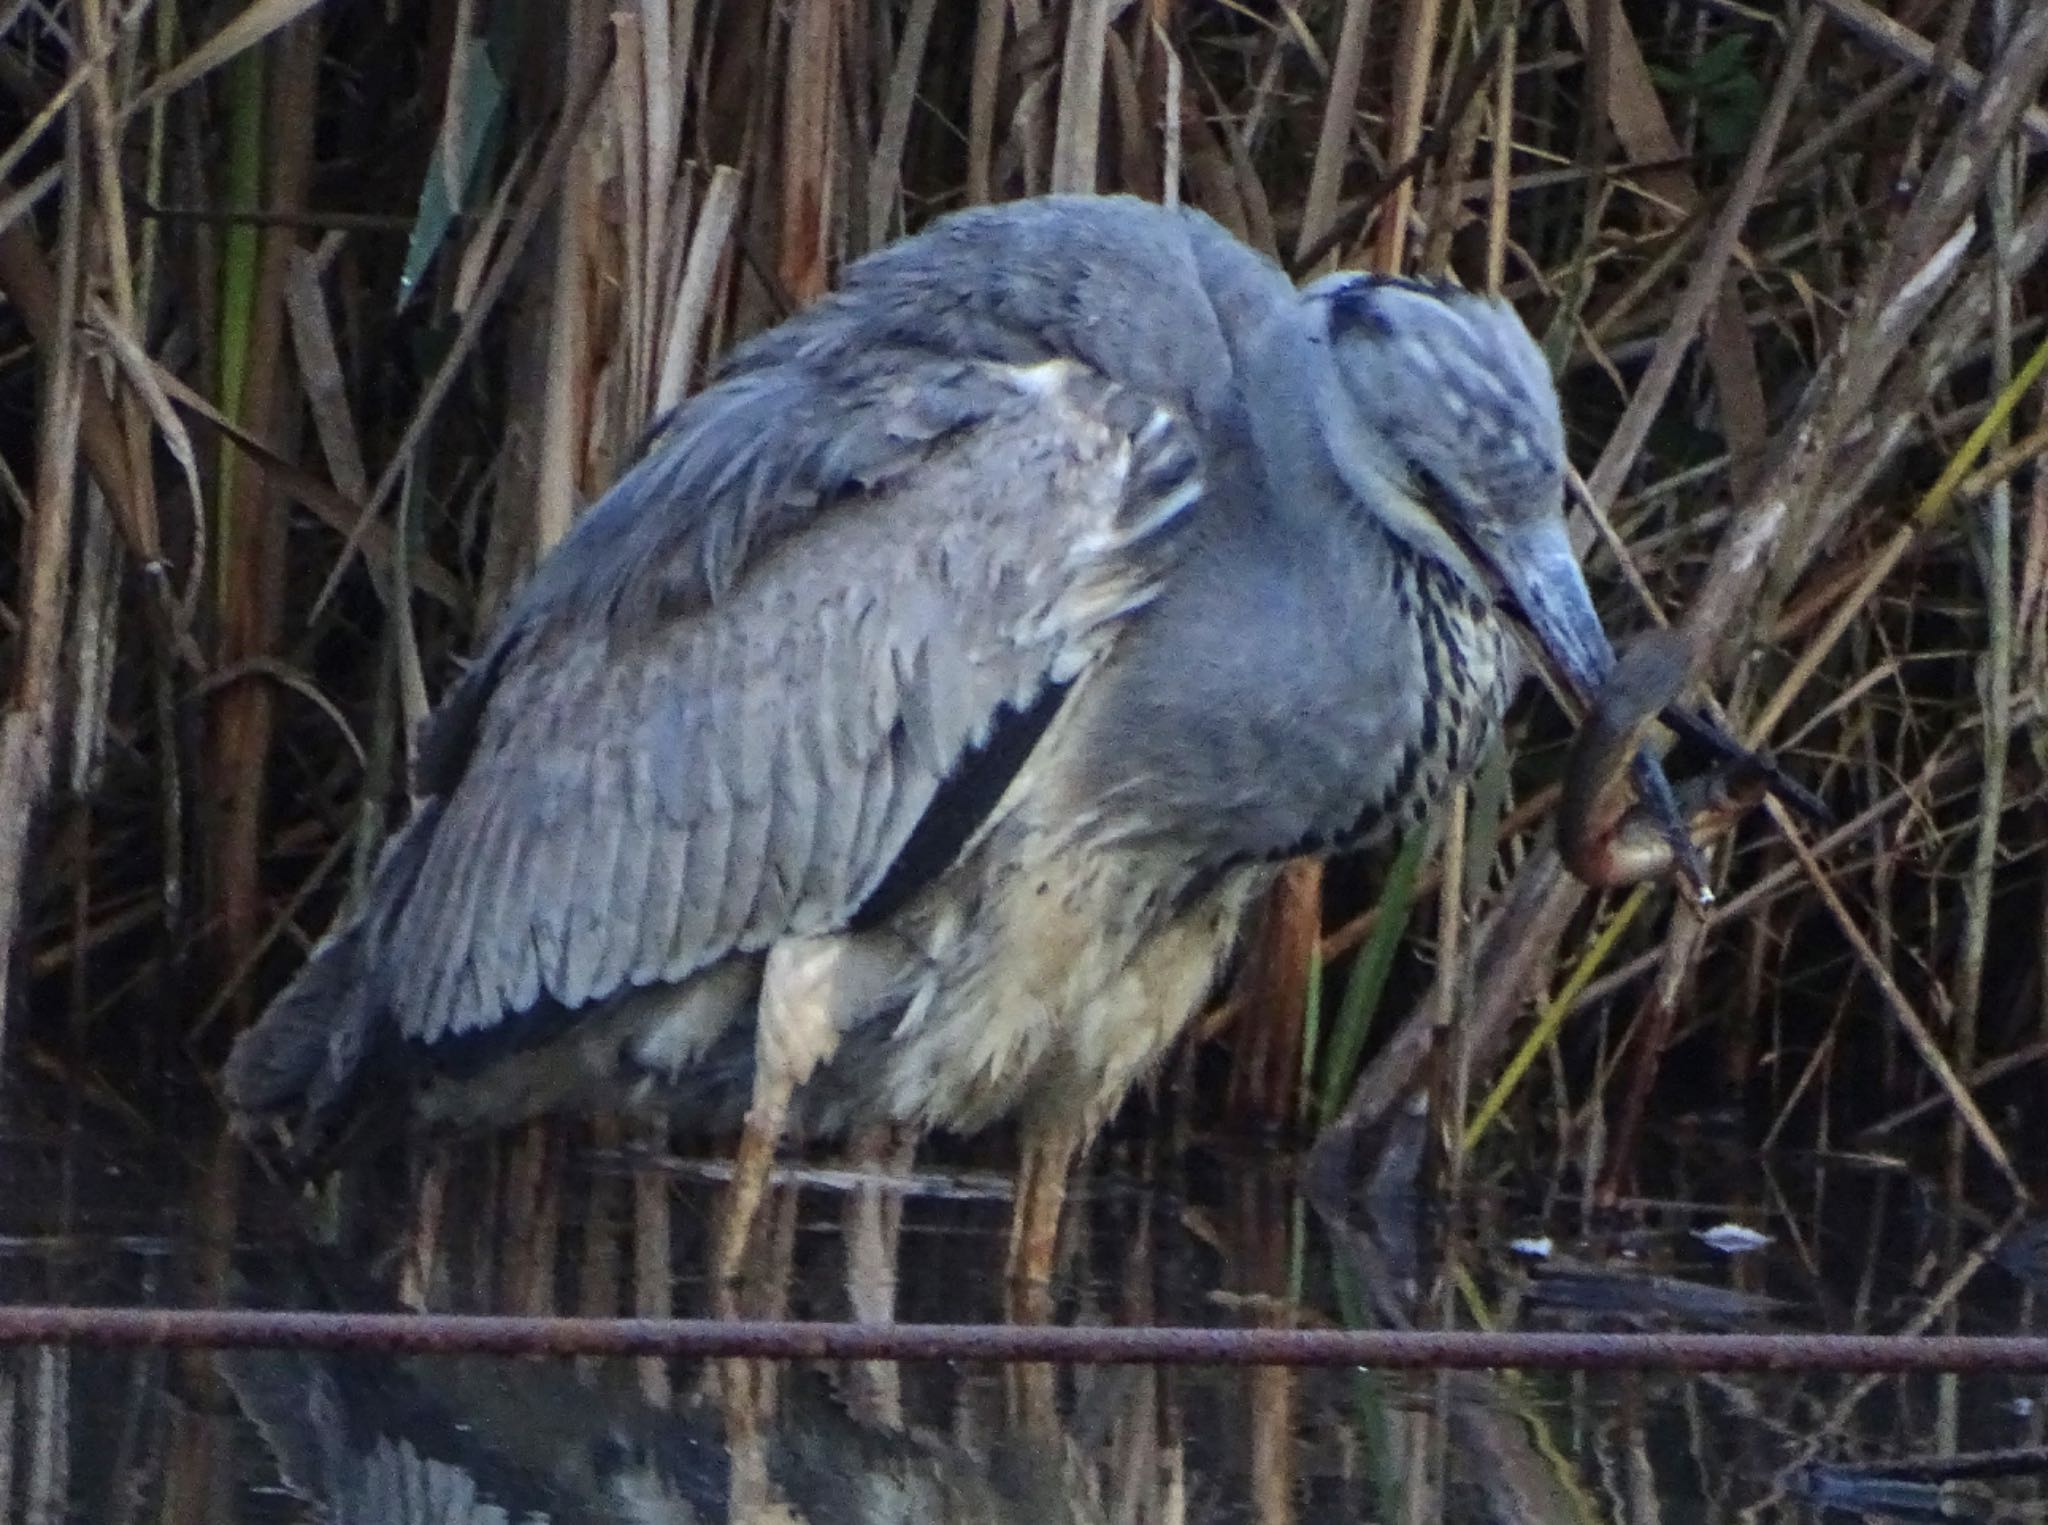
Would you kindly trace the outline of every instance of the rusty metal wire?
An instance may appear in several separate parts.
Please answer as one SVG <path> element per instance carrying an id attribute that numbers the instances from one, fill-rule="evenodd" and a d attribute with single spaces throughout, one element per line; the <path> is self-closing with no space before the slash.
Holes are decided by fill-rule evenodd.
<path id="1" fill-rule="evenodd" d="M 1071 1364 L 1370 1367 L 1384 1369 L 1659 1369 L 1679 1371 L 1829 1370 L 1849 1372 L 1996 1371 L 2048 1374 L 2048 1336 L 1899 1337 L 1870 1335 L 1301 1330 L 1240 1328 L 905 1324 L 592 1318 L 22 1305 L 0 1308 L 0 1346 L 47 1345 L 360 1351 L 421 1355 L 571 1356 L 1040 1362 Z"/>

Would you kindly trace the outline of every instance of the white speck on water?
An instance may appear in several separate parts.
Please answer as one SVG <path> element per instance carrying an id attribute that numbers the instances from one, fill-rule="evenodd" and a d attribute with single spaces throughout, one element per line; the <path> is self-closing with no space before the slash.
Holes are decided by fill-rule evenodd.
<path id="1" fill-rule="evenodd" d="M 1722 1223 L 1706 1230 L 1696 1231 L 1695 1236 L 1711 1248 L 1729 1255 L 1751 1252 L 1769 1245 L 1772 1241 L 1770 1237 L 1755 1230 L 1732 1223 Z"/>
<path id="2" fill-rule="evenodd" d="M 1508 1247 L 1514 1253 L 1534 1258 L 1548 1258 L 1553 1252 L 1553 1241 L 1547 1236 L 1517 1238 L 1510 1242 Z"/>

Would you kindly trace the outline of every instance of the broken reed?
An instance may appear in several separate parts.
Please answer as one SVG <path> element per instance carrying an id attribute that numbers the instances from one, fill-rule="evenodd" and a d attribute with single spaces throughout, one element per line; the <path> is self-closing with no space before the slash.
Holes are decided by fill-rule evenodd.
<path id="1" fill-rule="evenodd" d="M 1196 204 L 1306 277 L 1341 263 L 1452 274 L 1514 300 L 1556 365 L 1591 511 L 1577 522 L 1610 628 L 1686 619 L 1731 727 L 1784 753 L 1842 819 L 1829 836 L 1757 824 L 1719 855 L 1721 907 L 1701 925 L 1657 893 L 1603 906 L 1557 874 L 1543 824 L 1564 727 L 1535 701 L 1443 832 L 1368 864 L 1291 872 L 1187 1064 L 1238 1117 L 1327 1126 L 1335 1151 L 1430 1073 L 1476 1143 L 1554 1031 L 1574 1058 L 1551 1087 L 1567 1129 L 1619 1115 L 1618 1164 L 1665 1045 L 1685 1042 L 1719 1086 L 1747 1087 L 1772 1133 L 1934 1101 L 1996 1161 L 2003 1145 L 1971 1082 L 2023 1073 L 2048 1037 L 2042 695 L 2048 687 L 2048 514 L 2038 387 L 2048 18 L 2038 6 L 1845 1 L 1754 10 L 1574 0 L 1219 5 L 1091 0 L 436 3 L 395 9 L 251 4 L 207 34 L 181 6 L 62 2 L 6 9 L 0 162 L 0 368 L 11 404 L 0 492 L 0 638 L 10 682 L 0 728 L 0 920 L 22 925 L 9 974 L 12 1051 L 216 1058 L 228 1030 L 286 973 L 364 872 L 402 799 L 410 731 L 525 573 L 719 353 L 825 289 L 838 265 L 953 206 L 1049 190 L 1129 191 Z M 1503 1069 L 1532 1008 L 1543 1040 Z"/>

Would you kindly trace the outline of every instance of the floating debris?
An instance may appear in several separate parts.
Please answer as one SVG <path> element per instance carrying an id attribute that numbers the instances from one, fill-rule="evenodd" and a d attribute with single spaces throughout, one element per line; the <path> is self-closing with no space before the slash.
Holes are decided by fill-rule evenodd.
<path id="1" fill-rule="evenodd" d="M 1756 1230 L 1730 1222 L 1724 1222 L 1704 1230 L 1695 1231 L 1694 1236 L 1714 1250 L 1731 1255 L 1753 1252 L 1769 1245 L 1772 1241 L 1771 1237 Z"/>
<path id="2" fill-rule="evenodd" d="M 2002 1449 L 1926 1456 L 1893 1457 L 1861 1462 L 1815 1462 L 1797 1470 L 1792 1477 L 1793 1489 L 1825 1507 L 1907 1519 L 1988 1519 L 2000 1501 L 1986 1480 L 2048 1477 L 2048 1447 L 2026 1446 Z"/>
<path id="3" fill-rule="evenodd" d="M 1983 1503 L 1946 1482 L 1908 1479 L 1852 1471 L 1823 1464 L 1814 1464 L 1796 1471 L 1790 1479 L 1793 1492 L 1824 1508 L 1906 1520 L 1972 1520 L 1984 1517 Z"/>

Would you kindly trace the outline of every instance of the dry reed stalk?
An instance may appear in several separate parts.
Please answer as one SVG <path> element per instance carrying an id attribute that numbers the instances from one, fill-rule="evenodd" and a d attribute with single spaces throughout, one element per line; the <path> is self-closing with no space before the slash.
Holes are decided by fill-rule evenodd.
<path id="1" fill-rule="evenodd" d="M 1387 159 L 1396 166 L 1414 157 L 1422 141 L 1422 125 L 1431 65 L 1439 30 L 1442 0 L 1405 0 L 1395 67 L 1391 115 L 1393 132 L 1388 146 Z M 1399 274 L 1406 264 L 1404 254 L 1414 196 L 1413 178 L 1404 176 L 1395 183 L 1390 201 L 1383 207 L 1371 262 L 1375 269 Z"/>
<path id="2" fill-rule="evenodd" d="M 1437 902 L 1438 935 L 1436 961 L 1440 974 L 1434 984 L 1431 1003 L 1432 1047 L 1437 1060 L 1432 1078 L 1435 1116 L 1449 1120 L 1445 1163 L 1448 1189 L 1455 1193 L 1463 1181 L 1466 1159 L 1462 1136 L 1454 1121 L 1467 1115 L 1472 1056 L 1456 1018 L 1469 1002 L 1471 992 L 1465 983 L 1472 971 L 1465 954 L 1468 908 L 1464 871 L 1468 841 L 1470 787 L 1462 785 L 1453 791 L 1446 807 Z"/>
<path id="3" fill-rule="evenodd" d="M 1322 273 L 1319 268 L 1311 270 L 1310 251 L 1330 230 L 1334 222 L 1340 184 L 1357 115 L 1368 31 L 1372 12 L 1372 0 L 1345 0 L 1309 183 L 1305 196 L 1295 254 L 1295 268 L 1302 273 Z"/>
<path id="4" fill-rule="evenodd" d="M 986 204 L 993 199 L 992 175 L 996 126 L 997 93 L 1005 36 L 1010 10 L 1009 0 L 980 0 L 975 25 L 971 62 L 965 198 L 968 205 Z"/>
<path id="5" fill-rule="evenodd" d="M 1247 942 L 1243 966 L 1229 1003 L 1239 1015 L 1233 1045 L 1230 1108 L 1240 1121 L 1280 1125 L 1297 1115 L 1308 976 L 1321 925 L 1321 875 L 1313 863 L 1288 864 L 1264 901 Z"/>
<path id="6" fill-rule="evenodd" d="M 1936 74 L 1952 97 L 1965 101 L 1974 96 L 1982 82 L 1981 72 L 1964 61 L 1942 56 L 1944 51 L 1915 31 L 1863 0 L 1817 0 L 1817 4 L 1836 20 L 1916 72 Z M 2048 110 L 2030 105 L 2021 119 L 2028 138 L 2037 146 L 2048 146 Z"/>
<path id="7" fill-rule="evenodd" d="M 1686 353 L 1710 310 L 1721 304 L 1726 288 L 1724 276 L 1763 184 L 1797 93 L 1806 86 L 1808 65 L 1821 28 L 1821 12 L 1809 8 L 1795 33 L 1748 153 L 1708 237 L 1706 246 L 1689 272 L 1683 297 L 1659 338 L 1656 351 L 1586 481 L 1587 496 L 1598 511 L 1609 509 L 1634 466 L 1654 420 L 1663 410 Z"/>
<path id="8" fill-rule="evenodd" d="M 96 375 L 84 377 L 78 450 L 91 479 L 113 507 L 131 555 L 144 556 L 152 542 L 129 478 L 130 467 L 125 439 L 111 399 Z M 29 227 L 19 224 L 0 229 L 0 288 L 18 313 L 39 353 L 52 348 L 64 332 L 58 275 Z"/>
<path id="9" fill-rule="evenodd" d="M 833 199 L 837 142 L 840 13 L 836 0 L 797 0 L 791 11 L 786 52 L 787 72 L 784 86 L 780 193 L 782 209 L 777 269 L 787 300 L 804 305 L 824 292 L 828 284 L 836 208 Z"/>
<path id="10" fill-rule="evenodd" d="M 889 75 L 869 176 L 865 247 L 874 248 L 885 242 L 895 221 L 906 144 L 917 85 L 923 66 L 938 0 L 913 0 Z"/>
<path id="11" fill-rule="evenodd" d="M 1059 77 L 1059 105 L 1054 130 L 1052 168 L 1049 189 L 1056 193 L 1087 193 L 1097 189 L 1097 170 L 1110 0 L 1069 0 L 1066 22 L 1065 50 Z"/>
<path id="12" fill-rule="evenodd" d="M 43 402 L 33 511 L 25 526 L 21 558 L 26 569 L 12 690 L 0 719 L 0 1051 L 4 1051 L 12 931 L 20 918 L 34 813 L 49 783 L 57 677 L 62 656 L 73 511 L 74 479 L 85 383 L 75 340 L 83 269 L 84 209 L 80 195 L 64 199 L 51 341 L 42 347 L 41 388 Z M 65 159 L 75 186 L 82 157 L 82 132 L 75 112 L 65 118 Z"/>
<path id="13" fill-rule="evenodd" d="M 1912 324 L 1900 321 L 1897 302 L 1878 303 L 1865 286 L 1858 317 L 1838 343 L 1836 368 L 1822 373 L 1817 404 L 1779 447 L 1774 467 L 1723 544 L 1691 617 L 1697 644 L 1727 640 L 1730 631 L 1741 629 L 1768 566 L 1785 567 L 1780 529 L 1819 494 L 1820 469 L 1855 425 L 1850 410 L 1863 404 L 1905 344 Z M 1990 168 L 1989 157 L 2048 73 L 2048 13 L 2017 29 L 1972 110 L 1950 135 L 1872 280 L 1892 292 L 1911 293 L 1916 272 L 1922 291 L 1940 288 L 1928 272 L 1939 269 L 1944 247 L 1934 241 L 1953 227 Z M 1512 988 L 1518 980 L 1501 977 L 1505 969 L 1526 969 L 1545 958 L 1579 894 L 1560 882 L 1535 907 L 1541 882 L 1526 865 L 1516 882 L 1530 908 L 1523 919 L 1499 923 L 1508 940 L 1488 951 L 1503 962 L 1485 965 L 1490 988 Z M 1382 1057 L 1380 1073 L 1364 1076 L 1344 1125 L 1327 1143 L 1326 1161 L 1339 1157 L 1405 1087 L 1403 1072 L 1416 1061 L 1417 1043 L 1397 1041 Z M 1891 1007 L 1954 1106 L 1996 1162 L 2004 1157 L 1937 1049 L 1923 1042 L 1909 1007 L 1895 1001 Z M 1466 1030 L 1475 1036 L 1498 1025 L 1492 1011 L 1470 1015 Z M 1815 888 L 1826 898 L 1817 860 L 1803 860 Z M 1907 246 L 1920 251 L 1921 264 L 1911 264 L 1900 251 Z M 1867 964 L 1874 976 L 1884 968 L 1873 959 Z M 1419 1027 L 1419 1013 L 1404 1031 Z"/>
<path id="14" fill-rule="evenodd" d="M 657 388 L 652 405 L 654 415 L 665 414 L 681 401 L 713 296 L 719 268 L 726 260 L 739 198 L 739 176 L 731 167 L 721 166 L 714 171 L 690 237 L 685 258 L 669 306 L 670 321 L 660 363 Z"/>
<path id="15" fill-rule="evenodd" d="M 592 382 L 588 371 L 586 254 L 592 239 L 595 120 L 569 145 L 556 195 L 549 327 L 532 538 L 533 555 L 540 557 L 566 534 L 583 498 L 581 488 Z M 564 98 L 573 99 L 591 88 L 598 74 L 598 10 L 593 0 L 572 0 L 561 12 Z"/>
<path id="16" fill-rule="evenodd" d="M 245 456 L 276 492 L 313 514 L 329 528 L 348 537 L 342 553 L 344 560 L 352 547 L 363 552 L 379 573 L 390 579 L 400 571 L 396 540 L 390 526 L 373 517 L 368 502 L 355 500 L 289 461 L 277 446 L 222 414 L 208 398 L 159 365 L 152 370 L 153 379 L 170 401 Z M 406 584 L 413 590 L 456 612 L 467 608 L 470 599 L 454 573 L 428 558 L 411 556 L 404 570 Z M 338 562 L 333 575 L 338 576 L 344 565 Z"/>
<path id="17" fill-rule="evenodd" d="M 107 296 L 113 329 L 138 354 L 141 348 L 136 299 L 138 280 L 120 186 L 119 143 L 115 121 L 114 84 L 109 75 L 116 58 L 103 0 L 80 0 L 81 41 L 91 59 L 100 61 L 83 71 L 86 83 L 85 99 L 94 201 L 105 213 L 101 220 Z M 142 394 L 129 388 L 120 399 L 120 423 L 127 456 L 125 477 L 134 498 L 125 506 L 132 518 L 135 552 L 146 566 L 161 565 L 162 552 L 150 459 L 151 427 Z"/>
<path id="18" fill-rule="evenodd" d="M 260 935 L 264 908 L 259 879 L 267 773 L 274 717 L 274 696 L 268 683 L 244 681 L 221 688 L 215 699 L 207 777 L 214 823 L 208 833 L 207 895 L 218 931 L 219 967 L 225 971 L 241 962 Z M 244 469 L 228 477 L 216 573 L 217 663 L 230 667 L 270 657 L 280 634 L 284 538 L 269 486 L 260 472 Z M 291 24 L 276 45 L 261 125 L 269 171 L 262 184 L 271 205 L 302 206 L 310 179 L 320 32 L 311 20 Z M 287 438 L 296 430 L 297 413 L 283 408 L 285 363 L 284 291 L 292 248 L 290 232 L 272 228 L 262 234 L 242 353 L 223 358 L 246 375 L 238 421 L 257 435 Z"/>
<path id="19" fill-rule="evenodd" d="M 1594 20 L 1603 20 L 1604 90 L 1616 137 L 1633 162 L 1664 166 L 1642 172 L 1644 188 L 1682 215 L 1698 205 L 1701 197 L 1690 175 L 1680 166 L 1686 158 L 1659 100 L 1646 60 L 1618 0 L 1565 0 L 1566 8 L 1581 38 L 1591 38 Z M 1739 298 L 1732 290 L 1722 293 L 1705 327 L 1705 351 L 1729 448 L 1739 462 L 1759 458 L 1769 433 L 1762 386 Z M 1738 471 L 1738 491 L 1745 484 Z"/>
<path id="20" fill-rule="evenodd" d="M 553 14 L 491 66 L 505 88 L 496 146 L 462 185 L 453 154 L 487 112 L 473 89 L 499 8 L 446 0 L 428 26 L 392 11 L 357 28 L 379 49 L 418 44 L 423 71 L 392 100 L 335 28 L 316 110 L 341 142 L 382 114 L 425 124 L 399 187 L 338 156 L 236 205 L 194 135 L 227 98 L 224 64 L 280 52 L 304 2 L 250 5 L 194 48 L 165 26 L 131 38 L 102 0 L 35 9 L 71 31 L 0 78 L 27 130 L 0 154 L 0 283 L 37 357 L 78 341 L 57 318 L 57 218 L 83 215 L 93 363 L 81 365 L 75 478 L 104 494 L 128 566 L 161 566 L 136 619 L 115 619 L 106 535 L 89 505 L 75 522 L 82 583 L 54 626 L 35 612 L 37 559 L 0 547 L 0 642 L 17 684 L 56 629 L 65 754 L 89 760 L 100 734 L 162 782 L 157 826 L 138 838 L 117 796 L 69 818 L 46 877 L 21 873 L 35 983 L 146 941 L 147 906 L 175 899 L 186 833 L 176 750 L 194 741 L 286 812 L 268 832 L 253 809 L 197 835 L 218 879 L 279 901 L 231 964 L 231 984 L 283 974 L 282 949 L 334 899 L 335 821 L 382 821 L 397 733 L 474 646 L 521 569 L 614 474 L 644 422 L 685 397 L 701 364 L 829 284 L 839 262 L 951 205 L 1070 185 L 1180 197 L 1307 269 L 1369 237 L 1509 294 L 1558 355 L 1570 420 L 1606 447 L 1590 474 L 1598 515 L 1577 528 L 1616 622 L 1683 609 L 1745 730 L 1777 738 L 1862 828 L 1815 845 L 1875 960 L 1938 1024 L 1943 996 L 1979 1022 L 1939 1038 L 1954 1073 L 1976 1077 L 2016 1041 L 2005 1007 L 2048 985 L 2048 973 L 2017 974 L 1990 928 L 2037 891 L 2038 869 L 2009 840 L 2042 800 L 2042 760 L 2026 701 L 2048 667 L 2048 506 L 2024 476 L 2041 443 L 2031 411 L 1963 458 L 1986 403 L 1979 375 L 2031 352 L 2041 295 L 2026 275 L 2048 239 L 2038 168 L 2019 154 L 2004 228 L 1968 229 L 1996 154 L 2043 138 L 2037 7 L 2017 7 L 2002 50 L 1971 19 L 1986 8 L 1823 0 L 1780 27 L 1724 6 L 1673 30 L 1638 1 L 1257 8 L 1026 0 L 699 4 L 653 0 Z M 1639 926 L 1573 1004 L 1581 1008 L 1653 973 L 1665 993 L 1616 1026 L 1567 1116 L 1585 1117 L 1611 1075 L 1622 1104 L 1609 1165 L 1621 1172 L 1659 1038 L 1728 1014 L 1728 1066 L 1785 1014 L 1782 979 L 1810 957 L 1789 934 L 1827 904 L 1795 853 L 1763 837 L 1728 859 L 1728 898 L 1697 933 Z M 1557 988 L 1584 897 L 1548 884 L 1544 747 L 1518 762 L 1516 799 L 1470 861 L 1465 969 L 1494 972 L 1458 1020 L 1479 1079 L 1528 991 Z M 1290 1115 L 1310 947 L 1335 962 L 1377 925 L 1355 870 L 1335 870 L 1327 928 L 1302 880 L 1209 1031 L 1238 1011 L 1228 1098 Z M 278 424 L 266 424 L 213 380 L 225 247 L 252 235 L 279 276 L 258 298 Z M 2004 548 L 2001 574 L 1976 566 L 1955 513 L 1912 523 L 1896 479 L 1929 452 L 1963 473 L 1946 490 Z M 1758 100 L 1733 151 L 1708 147 L 1714 102 L 1684 72 L 1734 41 Z M 424 185 L 453 207 L 442 250 L 394 328 L 389 276 Z M 1416 995 L 1397 976 L 1388 998 L 1408 1007 L 1365 1090 L 1386 1098 L 1454 987 Z M 182 520 L 184 497 L 229 492 L 237 540 L 210 548 Z M 1813 1015 L 1829 1051 L 1794 1088 L 1803 1107 L 1842 1105 L 1830 1081 L 1846 1045 Z M 236 695 L 275 716 L 271 739 L 194 705 Z M 224 552 L 208 581 L 242 603 L 231 630 L 192 603 L 202 570 Z M 1703 958 L 1734 959 L 1743 975 L 1723 990 L 1688 983 Z M 1981 650 L 1995 680 L 1980 700 L 1947 697 Z M 1903 1033 L 1894 1072 L 1902 1093 L 1923 1071 Z M 320 460 L 295 462 L 297 419 L 311 419 Z M 542 221 L 566 259 L 532 259 Z M 148 679 L 108 681 L 108 652 Z M 584 51 L 563 100 L 564 44 Z M 78 150 L 48 163 L 60 125 Z M 1415 893 L 1448 893 L 1428 867 Z"/>

